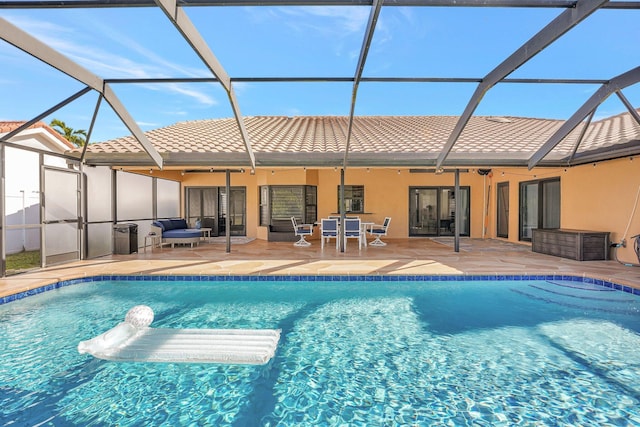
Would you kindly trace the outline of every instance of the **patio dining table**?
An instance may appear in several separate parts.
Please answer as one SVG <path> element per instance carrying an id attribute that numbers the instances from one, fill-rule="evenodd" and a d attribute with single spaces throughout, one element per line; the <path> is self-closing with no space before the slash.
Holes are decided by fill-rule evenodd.
<path id="1" fill-rule="evenodd" d="M 374 222 L 362 222 L 362 220 L 360 224 L 361 228 L 361 240 L 365 247 L 367 246 L 366 231 L 372 227 L 376 223 Z"/>
<path id="2" fill-rule="evenodd" d="M 360 225 L 361 234 L 360 238 L 365 247 L 367 246 L 366 231 L 376 224 L 375 222 L 362 222 L 361 220 Z M 318 221 L 317 221 L 313 223 L 313 226 L 319 226 L 322 224 Z M 337 217 L 338 227 L 340 226 L 340 221 Z"/>

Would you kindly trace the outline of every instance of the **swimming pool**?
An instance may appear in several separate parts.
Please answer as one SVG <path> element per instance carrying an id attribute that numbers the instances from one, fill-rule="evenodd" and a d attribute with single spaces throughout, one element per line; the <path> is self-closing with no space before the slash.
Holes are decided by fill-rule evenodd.
<path id="1" fill-rule="evenodd" d="M 166 277 L 116 276 L 71 281 L 29 293 L 38 294 L 0 306 L 0 424 L 101 426 L 106 425 L 318 426 L 427 425 L 640 425 L 640 296 L 610 288 L 613 284 L 570 277 L 537 276 L 481 277 L 391 277 L 383 276 L 343 277 L 181 277 L 179 282 Z M 276 355 L 269 364 L 260 366 L 234 365 L 121 363 L 103 361 L 77 353 L 77 342 L 93 337 L 121 322 L 128 309 L 141 303 L 154 308 L 154 327 L 183 328 L 282 328 L 282 335 Z"/>

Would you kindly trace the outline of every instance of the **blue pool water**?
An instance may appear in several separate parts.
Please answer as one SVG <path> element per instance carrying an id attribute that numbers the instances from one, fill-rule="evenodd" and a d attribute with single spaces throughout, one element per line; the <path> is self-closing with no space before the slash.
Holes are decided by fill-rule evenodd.
<path id="1" fill-rule="evenodd" d="M 561 279 L 445 281 L 389 279 L 337 281 L 329 280 L 210 281 L 200 277 L 195 281 L 98 280 L 63 287 L 0 306 L 0 425 L 110 426 L 189 425 L 228 426 L 501 426 L 524 425 L 549 426 L 640 426 L 640 296 L 596 284 Z M 140 303 L 154 308 L 154 327 L 183 328 L 282 328 L 282 335 L 274 360 L 263 366 L 238 365 L 119 363 L 100 360 L 77 353 L 77 342 L 93 337 L 121 322 L 129 308 Z"/>

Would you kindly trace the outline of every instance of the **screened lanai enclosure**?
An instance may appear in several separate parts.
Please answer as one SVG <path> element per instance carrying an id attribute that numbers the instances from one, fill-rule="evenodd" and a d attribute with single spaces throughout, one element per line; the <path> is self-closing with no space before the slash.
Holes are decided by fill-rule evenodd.
<path id="1" fill-rule="evenodd" d="M 139 237 L 145 235 L 152 220 L 165 217 L 217 215 L 232 188 L 221 186 L 203 192 L 193 189 L 186 195 L 178 181 L 126 172 L 127 167 L 151 170 L 254 170 L 295 165 L 344 170 L 351 168 L 428 168 L 436 172 L 472 167 L 565 167 L 640 154 L 638 131 L 640 127 L 640 45 L 639 41 L 640 1 L 569 0 L 271 0 L 265 1 L 165 0 L 0 0 L 0 55 L 2 59 L 0 119 L 22 121 L 19 127 L 0 135 L 2 187 L 1 229 L 2 273 L 111 253 L 114 224 L 136 223 Z M 13 139 L 37 122 L 48 122 L 60 118 L 73 128 L 86 130 L 85 145 L 59 154 L 24 147 Z M 305 132 L 291 144 L 274 146 L 275 125 L 248 126 L 250 118 L 291 116 L 346 117 L 346 127 Z M 474 138 L 479 131 L 473 119 L 478 116 L 489 118 L 481 123 L 490 131 L 521 116 L 561 121 L 542 141 L 526 136 L 540 131 L 534 124 L 514 142 Z M 411 149 L 403 151 L 395 139 L 379 135 L 406 135 L 404 126 L 389 128 L 373 119 L 380 117 L 446 117 L 451 126 L 421 132 L 432 141 L 429 146 L 410 134 Z M 231 118 L 227 133 L 162 138 L 163 129 L 179 122 L 194 123 L 213 118 Z M 460 230 L 445 223 L 428 223 L 429 212 L 420 212 L 410 225 L 417 236 L 431 229 Z M 630 117 L 625 131 L 617 134 L 599 119 Z M 412 188 L 416 203 L 433 196 L 427 188 Z M 15 254 L 26 255 L 17 267 L 10 265 Z M 374 148 L 363 151 L 363 140 Z"/>
<path id="2" fill-rule="evenodd" d="M 114 249 L 114 237 L 119 223 L 134 226 L 138 235 L 132 243 L 136 250 L 144 244 L 144 236 L 149 233 L 151 221 L 156 218 L 170 218 L 180 216 L 180 182 L 116 170 L 106 167 L 82 167 L 77 163 L 71 163 L 59 156 L 12 147 L 2 147 L 2 156 L 4 163 L 4 254 L 3 273 L 9 275 L 32 269 L 81 259 L 98 257 L 112 254 Z"/>

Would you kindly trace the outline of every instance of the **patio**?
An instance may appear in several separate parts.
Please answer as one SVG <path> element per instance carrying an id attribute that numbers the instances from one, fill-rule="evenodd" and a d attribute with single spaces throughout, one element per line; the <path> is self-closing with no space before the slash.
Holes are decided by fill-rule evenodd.
<path id="1" fill-rule="evenodd" d="M 496 275 L 556 274 L 584 276 L 605 280 L 640 289 L 640 269 L 625 266 L 613 260 L 580 262 L 531 252 L 530 246 L 492 239 L 461 239 L 460 252 L 456 253 L 452 250 L 453 238 L 417 239 L 389 239 L 386 247 L 366 247 L 359 251 L 354 243 L 350 242 L 345 253 L 340 253 L 330 246 L 321 251 L 319 240 L 314 240 L 312 246 L 305 248 L 294 248 L 290 242 L 268 242 L 260 240 L 232 244 L 232 253 L 225 253 L 225 243 L 205 243 L 195 248 L 183 247 L 156 249 L 129 255 L 115 255 L 50 267 L 36 272 L 17 275 L 0 280 L 0 296 L 11 295 L 58 281 L 87 276 L 120 274 L 129 275 Z"/>

